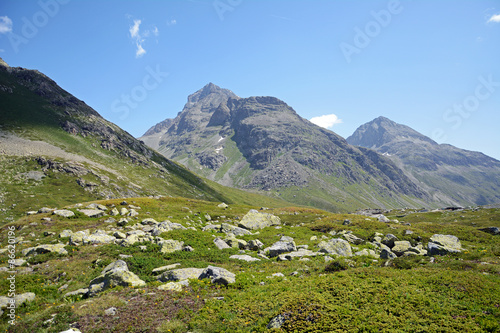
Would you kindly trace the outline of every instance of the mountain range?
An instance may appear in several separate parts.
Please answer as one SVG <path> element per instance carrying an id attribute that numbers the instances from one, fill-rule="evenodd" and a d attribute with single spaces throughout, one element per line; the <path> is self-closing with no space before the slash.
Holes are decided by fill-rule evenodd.
<path id="1" fill-rule="evenodd" d="M 398 124 L 384 117 L 380 117 L 359 127 L 347 140 L 350 144 L 370 148 L 389 158 L 404 170 L 405 174 L 431 194 L 435 200 L 450 198 L 454 203 L 464 205 L 482 205 L 500 202 L 500 161 L 480 153 L 457 148 L 447 144 L 438 144 L 431 139 L 404 125 Z"/>
<path id="2" fill-rule="evenodd" d="M 198 174 L 225 185 L 249 190 L 261 190 L 291 202 L 310 205 L 329 210 L 350 210 L 362 207 L 389 207 L 412 206 L 435 207 L 450 205 L 473 205 L 499 202 L 500 184 L 496 180 L 500 179 L 500 162 L 483 154 L 459 149 L 449 145 L 439 145 L 430 139 L 406 126 L 398 124 L 382 117 L 362 126 L 346 140 L 333 132 L 322 128 L 301 117 L 286 103 L 274 97 L 257 97 L 241 98 L 232 92 L 210 83 L 188 97 L 188 101 L 176 118 L 165 120 L 150 128 L 140 139 L 166 157 L 179 162 Z"/>
<path id="3" fill-rule="evenodd" d="M 102 117 L 86 104 L 63 89 L 47 76 L 35 70 L 11 67 L 0 59 L 0 159 L 3 171 L 0 177 L 0 217 L 9 220 L 34 207 L 63 205 L 93 199 L 148 196 L 180 196 L 207 200 L 281 206 L 291 203 L 334 211 L 352 211 L 360 208 L 433 207 L 452 205 L 480 205 L 500 202 L 500 162 L 481 153 L 467 151 L 448 145 L 440 145 L 410 128 L 382 117 L 363 125 L 347 140 L 329 130 L 319 127 L 298 115 L 288 104 L 274 97 L 257 97 L 241 98 L 228 89 L 223 89 L 211 83 L 189 96 L 183 110 L 173 119 L 167 119 L 151 127 L 139 140 Z"/>

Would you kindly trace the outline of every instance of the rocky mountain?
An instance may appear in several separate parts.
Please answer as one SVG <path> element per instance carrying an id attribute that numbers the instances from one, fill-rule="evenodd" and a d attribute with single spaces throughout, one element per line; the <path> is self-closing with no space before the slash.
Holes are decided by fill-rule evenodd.
<path id="1" fill-rule="evenodd" d="M 391 159 L 404 170 L 407 176 L 417 182 L 437 199 L 441 201 L 447 201 L 451 204 L 460 205 L 480 205 L 491 204 L 500 202 L 500 162 L 479 152 L 468 151 L 446 144 L 439 144 L 407 126 L 396 123 L 384 117 L 380 117 L 359 127 L 347 140 L 350 144 L 372 149 Z"/>
<path id="2" fill-rule="evenodd" d="M 202 179 L 178 164 L 167 159 L 112 123 L 101 117 L 96 111 L 60 87 L 52 80 L 38 71 L 10 67 L 0 58 L 0 219 L 11 219 L 25 211 L 44 206 L 54 207 L 92 199 L 168 195 L 230 202 L 234 200 L 252 202 L 260 200 L 262 204 L 270 199 L 263 200 L 241 191 L 235 192 L 231 189 L 224 189 L 219 185 Z"/>
<path id="3" fill-rule="evenodd" d="M 302 118 L 286 103 L 274 97 L 260 97 L 240 98 L 230 91 L 210 83 L 190 96 L 184 108 L 175 119 L 168 119 L 152 127 L 140 139 L 165 156 L 183 164 L 196 173 L 225 185 L 240 188 L 266 191 L 268 195 L 281 197 L 288 201 L 331 210 L 349 210 L 367 206 L 388 207 L 413 205 L 424 206 L 431 202 L 430 196 L 410 179 L 389 159 L 365 148 L 351 146 L 343 138 L 332 132 L 319 127 Z"/>

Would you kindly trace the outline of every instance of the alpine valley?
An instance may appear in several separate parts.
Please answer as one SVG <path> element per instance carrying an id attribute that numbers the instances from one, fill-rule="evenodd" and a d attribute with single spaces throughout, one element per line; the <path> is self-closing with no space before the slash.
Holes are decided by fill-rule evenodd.
<path id="1" fill-rule="evenodd" d="M 381 117 L 361 127 L 347 140 L 300 117 L 290 106 L 274 97 L 242 98 L 211 83 L 188 97 L 188 103 L 175 119 L 168 119 L 153 127 L 139 140 L 109 121 L 40 72 L 11 66 L 0 60 L 0 331 L 11 333 L 82 333 L 115 332 L 139 333 L 298 332 L 500 332 L 500 208 L 482 205 L 499 202 L 499 162 L 484 155 L 438 144 L 407 127 Z"/>

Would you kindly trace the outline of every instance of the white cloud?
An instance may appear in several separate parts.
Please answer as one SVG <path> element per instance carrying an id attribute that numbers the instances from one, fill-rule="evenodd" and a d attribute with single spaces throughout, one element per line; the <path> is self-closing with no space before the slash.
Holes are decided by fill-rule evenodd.
<path id="1" fill-rule="evenodd" d="M 133 26 L 130 27 L 129 31 L 132 38 L 138 38 L 139 36 L 139 28 L 142 21 L 140 20 L 134 20 L 134 22 Z"/>
<path id="2" fill-rule="evenodd" d="M 151 37 L 152 33 L 155 37 L 159 36 L 159 30 L 156 26 L 151 30 L 140 31 L 140 26 L 143 20 L 133 19 L 133 25 L 129 29 L 130 36 L 134 41 L 136 45 L 136 59 L 147 53 L 143 46 L 147 38 Z"/>
<path id="3" fill-rule="evenodd" d="M 12 27 L 13 23 L 11 19 L 9 17 L 5 16 L 0 16 L 0 33 L 3 34 L 7 33 L 12 31 Z"/>
<path id="4" fill-rule="evenodd" d="M 173 19 L 168 21 L 167 22 L 168 27 L 169 26 L 173 25 L 177 25 L 175 24 L 177 23 L 175 19 Z"/>
<path id="5" fill-rule="evenodd" d="M 146 51 L 139 42 L 138 44 L 137 42 L 136 58 L 138 58 L 142 56 L 146 53 Z"/>
<path id="6" fill-rule="evenodd" d="M 493 15 L 489 18 L 487 22 L 490 23 L 500 23 L 500 14 L 495 14 Z"/>
<path id="7" fill-rule="evenodd" d="M 324 115 L 316 117 L 311 118 L 310 121 L 315 124 L 321 127 L 326 128 L 332 128 L 334 125 L 342 123 L 342 120 L 338 118 L 335 114 L 327 114 L 329 115 Z"/>

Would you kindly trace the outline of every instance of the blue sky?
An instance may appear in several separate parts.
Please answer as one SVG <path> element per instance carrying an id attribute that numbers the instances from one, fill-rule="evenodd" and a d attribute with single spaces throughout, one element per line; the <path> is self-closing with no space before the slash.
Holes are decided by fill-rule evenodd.
<path id="1" fill-rule="evenodd" d="M 362 124 L 382 115 L 411 127 L 441 143 L 449 143 L 461 148 L 481 151 L 500 160 L 500 1 L 392 1 L 194 0 L 190 1 L 74 0 L 3 0 L 0 4 L 0 56 L 10 65 L 39 70 L 53 79 L 62 87 L 94 108 L 103 116 L 137 137 L 159 121 L 175 117 L 185 104 L 187 96 L 210 82 L 231 90 L 241 97 L 268 95 L 282 99 L 306 119 L 324 116 L 318 122 L 346 138 Z"/>

